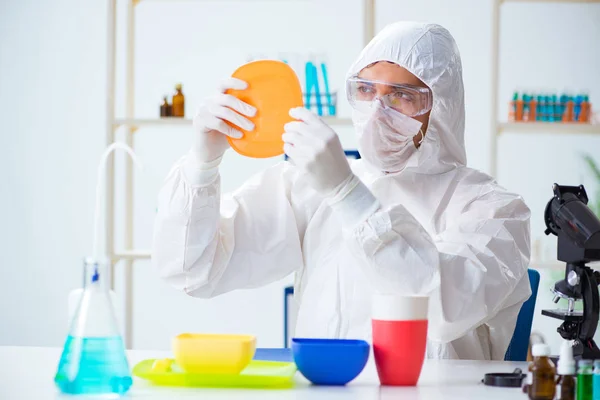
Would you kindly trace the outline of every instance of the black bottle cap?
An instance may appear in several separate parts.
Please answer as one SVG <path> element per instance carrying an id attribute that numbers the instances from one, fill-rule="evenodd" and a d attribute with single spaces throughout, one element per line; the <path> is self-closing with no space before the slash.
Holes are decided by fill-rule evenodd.
<path id="1" fill-rule="evenodd" d="M 517 368 L 513 373 L 489 373 L 484 375 L 483 383 L 488 386 L 511 387 L 522 387 L 522 382 L 526 375 L 522 373 L 521 369 Z"/>

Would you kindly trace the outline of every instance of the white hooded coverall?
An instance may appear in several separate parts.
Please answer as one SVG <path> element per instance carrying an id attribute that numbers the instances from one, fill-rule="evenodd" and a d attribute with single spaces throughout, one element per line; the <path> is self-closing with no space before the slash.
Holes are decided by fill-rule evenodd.
<path id="1" fill-rule="evenodd" d="M 155 225 L 152 261 L 162 277 L 176 288 L 194 297 L 207 298 L 237 289 L 259 287 L 295 273 L 295 296 L 299 306 L 295 337 L 306 337 L 371 339 L 370 301 L 373 292 L 431 295 L 427 353 L 429 358 L 503 359 L 512 336 L 520 307 L 531 294 L 527 270 L 530 254 L 530 211 L 519 196 L 504 190 L 490 176 L 467 167 L 464 142 L 465 111 L 461 61 L 456 44 L 448 31 L 438 25 L 400 22 L 388 26 L 371 41 L 348 71 L 348 78 L 376 61 L 389 61 L 404 67 L 422 80 L 433 91 L 433 107 L 424 141 L 401 172 L 391 174 L 376 170 L 363 159 L 352 162 L 352 170 L 362 182 L 343 199 L 325 199 L 311 188 L 304 174 L 289 162 L 282 162 L 257 174 L 236 191 L 221 198 L 220 179 L 217 173 L 210 182 L 190 180 L 184 170 L 192 163 L 186 155 L 173 166 L 160 192 L 158 212 Z"/>

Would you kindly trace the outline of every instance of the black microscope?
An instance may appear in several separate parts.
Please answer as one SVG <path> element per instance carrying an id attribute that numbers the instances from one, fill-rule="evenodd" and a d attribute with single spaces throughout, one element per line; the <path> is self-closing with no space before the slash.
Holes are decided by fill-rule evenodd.
<path id="1" fill-rule="evenodd" d="M 564 321 L 557 330 L 564 339 L 573 341 L 573 353 L 575 359 L 600 359 L 600 351 L 593 338 L 598 325 L 600 311 L 599 296 L 600 272 L 595 271 L 585 264 L 600 260 L 600 221 L 587 206 L 588 199 L 584 186 L 561 186 L 554 183 L 553 188 L 554 196 L 547 205 L 545 211 L 546 235 L 552 233 L 558 237 L 558 260 L 566 262 L 565 278 L 557 282 L 551 290 L 555 295 L 554 300 L 556 304 L 562 297 L 568 301 L 568 309 L 542 310 L 543 315 Z M 583 311 L 574 311 L 574 301 L 583 300 Z"/>

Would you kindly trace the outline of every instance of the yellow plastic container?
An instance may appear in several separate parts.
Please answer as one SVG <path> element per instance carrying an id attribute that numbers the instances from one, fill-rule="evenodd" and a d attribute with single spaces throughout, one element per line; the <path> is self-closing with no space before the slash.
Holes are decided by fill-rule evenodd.
<path id="1" fill-rule="evenodd" d="M 187 372 L 198 374 L 238 374 L 249 364 L 253 357 L 256 349 L 256 337 L 249 335 L 200 334 L 185 333 L 174 337 L 172 347 L 177 365 Z"/>
<path id="2" fill-rule="evenodd" d="M 167 360 L 155 360 L 151 359 L 142 361 L 133 367 L 132 374 L 137 377 L 159 386 L 190 387 L 235 388 L 274 389 L 288 389 L 294 386 L 294 376 L 297 370 L 295 363 L 291 362 L 257 361 L 253 359 L 240 374 L 196 374 L 183 371 L 176 363 L 171 363 L 166 370 L 154 368 L 157 366 L 164 367 Z"/>

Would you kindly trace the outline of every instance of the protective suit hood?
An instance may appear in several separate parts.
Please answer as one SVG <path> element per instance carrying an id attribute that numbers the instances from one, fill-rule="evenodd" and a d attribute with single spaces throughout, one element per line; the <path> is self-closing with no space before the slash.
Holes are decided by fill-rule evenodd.
<path id="1" fill-rule="evenodd" d="M 464 139 L 465 110 L 461 60 L 458 48 L 454 39 L 448 30 L 437 24 L 410 22 L 398 22 L 386 26 L 364 49 L 348 71 L 346 79 L 356 75 L 364 68 L 379 61 L 392 62 L 406 69 L 422 80 L 433 91 L 433 104 L 425 138 L 419 149 L 411 158 L 403 171 L 411 170 L 422 173 L 435 174 L 446 172 L 457 167 L 466 165 L 466 157 Z"/>

